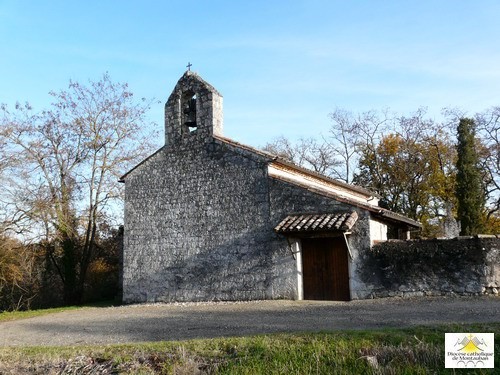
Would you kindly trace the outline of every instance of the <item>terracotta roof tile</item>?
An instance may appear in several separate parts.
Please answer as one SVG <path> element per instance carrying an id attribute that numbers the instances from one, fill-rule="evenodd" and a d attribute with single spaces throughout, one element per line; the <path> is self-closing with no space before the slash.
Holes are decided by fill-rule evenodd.
<path id="1" fill-rule="evenodd" d="M 347 231 L 351 229 L 358 219 L 358 215 L 356 211 L 350 211 L 348 212 L 340 212 L 325 214 L 302 214 L 290 215 L 284 218 L 274 229 L 277 233 L 309 232 L 310 231 Z"/>

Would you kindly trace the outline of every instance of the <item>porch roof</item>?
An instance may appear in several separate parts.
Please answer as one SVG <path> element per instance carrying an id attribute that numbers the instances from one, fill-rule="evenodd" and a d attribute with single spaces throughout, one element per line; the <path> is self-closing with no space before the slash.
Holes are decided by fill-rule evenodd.
<path id="1" fill-rule="evenodd" d="M 274 229 L 277 233 L 292 233 L 318 231 L 349 231 L 354 225 L 358 219 L 358 215 L 356 211 L 344 211 L 340 212 L 321 214 L 300 214 L 290 215 L 284 218 Z"/>

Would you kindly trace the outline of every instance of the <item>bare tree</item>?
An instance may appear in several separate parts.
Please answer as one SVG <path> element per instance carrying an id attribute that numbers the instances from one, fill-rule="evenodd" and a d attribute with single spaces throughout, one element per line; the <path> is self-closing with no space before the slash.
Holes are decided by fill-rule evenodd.
<path id="1" fill-rule="evenodd" d="M 352 179 L 352 175 L 355 168 L 354 163 L 357 163 L 358 147 L 359 139 L 358 124 L 352 113 L 340 108 L 336 108 L 333 112 L 329 114 L 332 123 L 327 140 L 332 152 L 342 161 L 337 169 L 335 169 L 335 177 L 345 181 L 346 183 L 350 183 Z"/>
<path id="2" fill-rule="evenodd" d="M 347 183 L 351 183 L 356 172 L 358 166 L 361 150 L 365 151 L 370 150 L 375 151 L 376 146 L 380 140 L 390 120 L 388 108 L 380 112 L 374 111 L 367 111 L 356 114 L 337 107 L 329 116 L 332 122 L 327 140 L 331 151 L 341 162 L 337 167 L 334 174 L 336 178 L 343 180 Z"/>
<path id="3" fill-rule="evenodd" d="M 477 130 L 477 134 L 481 142 L 479 153 L 481 158 L 481 164 L 484 175 L 484 180 L 489 208 L 488 209 L 488 217 L 500 211 L 500 107 L 494 107 L 476 115 Z"/>
<path id="4" fill-rule="evenodd" d="M 44 241 L 52 261 L 64 285 L 65 303 L 81 303 L 86 276 L 94 249 L 99 224 L 117 214 L 112 205 L 120 203 L 122 191 L 117 179 L 120 174 L 151 151 L 151 140 L 157 138 L 148 134 L 145 115 L 151 103 L 144 100 L 136 103 L 126 84 L 114 83 L 106 73 L 100 80 L 84 85 L 71 81 L 68 90 L 50 93 L 56 100 L 51 109 L 35 115 L 31 113 L 30 106 L 16 106 L 16 110 L 11 113 L 3 106 L 3 119 L 0 138 L 7 146 L 7 154 L 12 162 L 8 169 L 10 186 L 7 196 L 12 214 L 19 216 L 11 224 L 27 237 L 25 222 L 30 224 L 32 236 Z"/>
<path id="5" fill-rule="evenodd" d="M 335 158 L 335 154 L 331 150 L 329 144 L 325 142 L 315 140 L 314 138 L 302 138 L 296 143 L 294 143 L 282 136 L 267 144 L 263 148 L 263 150 L 281 157 L 295 164 L 312 170 L 318 173 L 330 176 L 335 175 L 335 168 L 339 166 L 339 161 Z"/>

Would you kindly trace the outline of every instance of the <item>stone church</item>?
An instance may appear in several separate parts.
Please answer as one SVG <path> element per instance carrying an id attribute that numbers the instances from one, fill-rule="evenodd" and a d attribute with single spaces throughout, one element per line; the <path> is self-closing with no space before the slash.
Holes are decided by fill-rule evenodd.
<path id="1" fill-rule="evenodd" d="M 370 251 L 371 244 L 392 237 L 407 238 L 410 230 L 418 228 L 419 223 L 380 207 L 377 196 L 363 188 L 346 184 L 297 166 L 276 156 L 236 142 L 223 136 L 223 99 L 217 90 L 192 71 L 187 71 L 177 83 L 165 106 L 165 145 L 122 177 L 120 181 L 125 183 L 125 212 L 123 266 L 123 299 L 125 303 L 146 302 L 286 299 L 346 300 L 368 298 L 371 294 L 371 287 L 363 282 L 359 271 L 363 253 Z"/>

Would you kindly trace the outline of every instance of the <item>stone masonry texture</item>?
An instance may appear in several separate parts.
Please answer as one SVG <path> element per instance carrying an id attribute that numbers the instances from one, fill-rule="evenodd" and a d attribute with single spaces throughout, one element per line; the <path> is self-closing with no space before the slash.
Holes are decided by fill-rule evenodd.
<path id="1" fill-rule="evenodd" d="M 235 143 L 222 137 L 223 126 L 222 97 L 214 88 L 193 72 L 186 72 L 177 83 L 165 106 L 165 146 L 122 177 L 125 184 L 125 217 L 122 282 L 124 303 L 149 302 L 290 299 L 299 299 L 299 276 L 294 244 L 300 243 L 300 238 L 286 238 L 273 229 L 286 215 L 356 211 L 358 220 L 349 233 L 328 233 L 328 235 L 345 235 L 349 253 L 349 283 L 351 299 L 397 296 L 500 294 L 500 239 L 496 237 L 461 238 L 450 240 L 433 240 L 387 241 L 371 247 L 370 220 L 377 220 L 362 206 L 349 204 L 313 189 L 268 175 L 268 165 L 275 157 Z"/>
<path id="2" fill-rule="evenodd" d="M 367 255 L 363 261 L 362 276 L 367 285 L 372 289 L 372 297 L 381 297 L 392 296 L 409 297 L 429 295 L 470 295 L 491 294 L 498 295 L 500 290 L 500 238 L 493 236 L 477 236 L 475 237 L 460 237 L 452 239 L 439 239 L 400 241 L 394 240 L 377 245 Z"/>
<path id="3" fill-rule="evenodd" d="M 267 171 L 268 157 L 230 144 L 216 137 L 222 135 L 222 98 L 216 90 L 192 72 L 186 72 L 174 89 L 166 104 L 165 117 L 166 145 L 124 176 L 126 197 L 125 210 L 123 271 L 123 302 L 243 300 L 297 298 L 297 269 L 287 239 L 273 231 L 274 226 L 287 215 L 304 212 L 325 212 L 354 209 L 348 205 L 296 186 L 269 177 Z M 358 251 L 369 248 L 369 213 L 358 209 L 359 219 L 349 240 L 353 259 L 357 259 Z M 368 293 L 358 275 L 358 264 L 351 262 L 351 283 L 353 298 L 362 298 Z M 186 100 L 196 100 L 196 129 L 188 129 L 183 122 L 187 112 Z"/>

